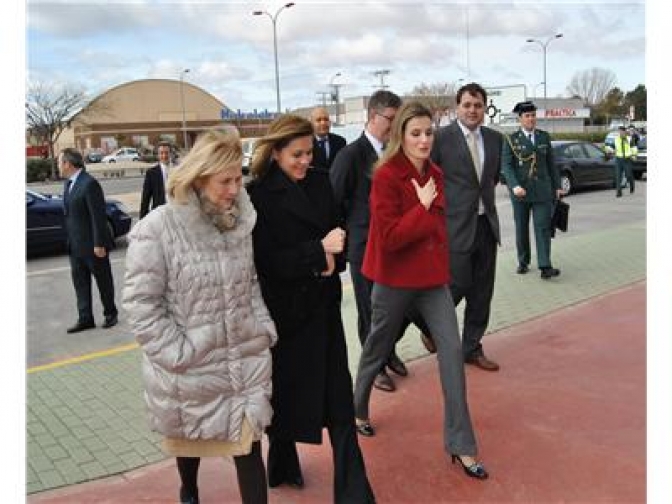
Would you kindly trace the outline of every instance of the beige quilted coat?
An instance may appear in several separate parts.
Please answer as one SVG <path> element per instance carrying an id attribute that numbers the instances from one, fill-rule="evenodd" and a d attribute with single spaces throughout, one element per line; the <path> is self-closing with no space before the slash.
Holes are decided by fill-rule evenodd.
<path id="1" fill-rule="evenodd" d="M 192 194 L 188 204 L 182 205 L 171 202 L 152 211 L 134 227 L 129 236 L 123 302 L 135 336 L 142 349 L 142 372 L 151 428 L 167 437 L 191 439 L 239 440 L 243 418 L 247 417 L 256 434 L 260 435 L 271 420 L 271 356 L 269 348 L 277 339 L 275 328 L 262 298 L 254 265 L 251 234 L 257 216 L 244 188 L 237 199 L 241 213 L 235 229 L 221 233 L 201 213 L 196 196 Z"/>

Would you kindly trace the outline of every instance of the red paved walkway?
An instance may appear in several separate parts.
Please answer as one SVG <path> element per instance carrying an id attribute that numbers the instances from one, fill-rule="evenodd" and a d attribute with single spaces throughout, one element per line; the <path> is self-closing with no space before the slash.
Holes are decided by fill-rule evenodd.
<path id="1" fill-rule="evenodd" d="M 642 503 L 646 501 L 646 290 L 644 282 L 619 291 L 488 336 L 486 344 L 488 354 L 503 366 L 499 373 L 487 373 L 468 367 L 467 376 L 470 406 L 483 459 L 492 477 L 484 483 L 470 479 L 446 460 L 441 437 L 441 406 L 435 358 L 428 357 L 410 363 L 410 377 L 396 380 L 400 387 L 393 395 L 374 391 L 371 415 L 378 432 L 374 438 L 360 439 L 372 484 L 379 504 L 464 502 L 473 503 L 595 503 L 599 502 Z M 176 503 L 178 477 L 171 460 L 124 475 L 31 496 L 30 503 Z M 302 491 L 282 488 L 269 491 L 271 504 L 331 503 L 331 463 L 329 446 L 314 447 L 301 445 L 300 451 L 306 486 Z M 212 458 L 202 462 L 199 487 L 203 504 L 240 502 L 232 463 Z"/>

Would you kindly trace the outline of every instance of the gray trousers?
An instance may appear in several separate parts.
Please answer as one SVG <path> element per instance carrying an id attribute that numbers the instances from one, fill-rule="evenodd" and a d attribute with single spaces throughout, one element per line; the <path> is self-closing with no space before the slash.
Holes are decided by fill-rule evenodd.
<path id="1" fill-rule="evenodd" d="M 406 289 L 390 287 L 374 283 L 372 294 L 372 314 L 371 331 L 365 342 L 359 364 L 354 394 L 355 416 L 360 419 L 369 419 L 369 400 L 375 378 L 382 366 L 386 361 L 407 310 L 411 307 L 424 318 L 437 346 L 437 355 L 444 402 L 444 443 L 446 451 L 450 454 L 476 456 L 477 447 L 467 403 L 463 357 L 455 309 L 448 287 L 444 286 L 430 289 Z"/>

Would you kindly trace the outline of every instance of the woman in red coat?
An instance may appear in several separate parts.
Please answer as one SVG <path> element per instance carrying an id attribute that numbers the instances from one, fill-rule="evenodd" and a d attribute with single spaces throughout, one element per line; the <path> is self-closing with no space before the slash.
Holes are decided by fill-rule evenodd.
<path id="1" fill-rule="evenodd" d="M 358 370 L 354 396 L 358 432 L 370 436 L 376 434 L 369 420 L 369 398 L 375 377 L 391 350 L 404 315 L 410 307 L 415 309 L 425 320 L 436 342 L 444 401 L 444 446 L 453 461 L 459 462 L 468 476 L 480 479 L 488 478 L 487 470 L 476 459 L 476 443 L 466 399 L 465 376 L 455 308 L 448 288 L 449 272 L 448 249 L 442 171 L 429 160 L 434 135 L 431 112 L 420 103 L 410 102 L 400 108 L 392 125 L 390 142 L 374 173 L 370 201 L 371 216 L 368 241 L 362 271 L 373 282 L 371 331 L 363 348 Z"/>

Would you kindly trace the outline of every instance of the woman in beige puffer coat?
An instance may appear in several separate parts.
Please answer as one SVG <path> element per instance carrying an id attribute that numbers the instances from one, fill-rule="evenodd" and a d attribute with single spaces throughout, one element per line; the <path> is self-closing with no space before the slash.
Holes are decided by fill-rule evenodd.
<path id="1" fill-rule="evenodd" d="M 181 165 L 168 179 L 169 203 L 151 212 L 132 229 L 126 260 L 124 302 L 135 336 L 143 351 L 143 378 L 151 428 L 165 436 L 163 449 L 176 457 L 182 484 L 180 491 L 181 502 L 198 503 L 197 475 L 200 457 L 232 455 L 236 464 L 243 503 L 266 503 L 265 471 L 260 449 L 260 437 L 271 419 L 271 357 L 269 349 L 276 341 L 276 331 L 262 298 L 254 265 L 251 234 L 256 220 L 256 213 L 242 184 L 240 139 L 237 134 L 209 131 L 200 137 Z"/>

